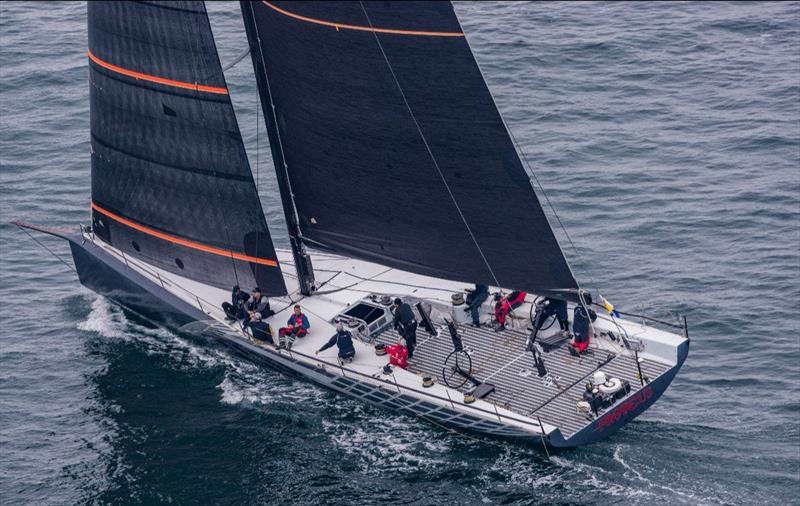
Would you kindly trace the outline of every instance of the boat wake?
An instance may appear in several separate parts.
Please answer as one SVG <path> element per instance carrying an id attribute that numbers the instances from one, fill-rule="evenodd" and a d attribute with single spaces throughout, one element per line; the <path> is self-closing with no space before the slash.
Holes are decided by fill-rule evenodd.
<path id="1" fill-rule="evenodd" d="M 104 337 L 118 339 L 126 337 L 125 329 L 127 322 L 123 313 L 111 304 L 105 297 L 95 296 L 91 306 L 91 311 L 85 320 L 78 323 L 77 328 L 82 331 L 95 332 Z"/>
<path id="2" fill-rule="evenodd" d="M 95 296 L 91 304 L 91 310 L 87 317 L 76 326 L 79 330 L 96 333 L 107 339 L 138 343 L 144 346 L 144 352 L 150 355 L 166 355 L 175 360 L 176 365 L 183 368 L 200 366 L 209 367 L 221 366 L 246 373 L 251 373 L 261 371 L 255 365 L 239 361 L 217 348 L 195 343 L 165 328 L 133 320 L 127 317 L 122 308 L 101 296 Z"/>
<path id="3" fill-rule="evenodd" d="M 221 402 L 231 405 L 260 406 L 265 407 L 285 405 L 295 405 L 304 403 L 325 406 L 325 392 L 320 389 L 310 385 L 286 379 L 271 371 L 261 369 L 250 363 L 238 361 L 229 356 L 217 357 L 227 368 L 223 381 L 216 387 L 222 392 Z"/>
<path id="4" fill-rule="evenodd" d="M 617 445 L 614 450 L 613 459 L 621 465 L 625 470 L 623 474 L 628 479 L 641 482 L 650 489 L 656 491 L 661 491 L 677 502 L 682 502 L 686 504 L 696 504 L 700 505 L 709 504 L 722 504 L 725 502 L 717 498 L 712 499 L 700 497 L 692 493 L 684 492 L 651 480 L 646 477 L 623 458 L 623 445 Z"/>
<path id="5" fill-rule="evenodd" d="M 593 490 L 600 491 L 609 496 L 628 499 L 635 502 L 644 501 L 651 503 L 705 505 L 726 503 L 710 491 L 706 494 L 697 494 L 676 489 L 662 484 L 655 478 L 648 478 L 648 474 L 657 474 L 663 471 L 642 463 L 634 464 L 625 459 L 624 455 L 626 447 L 618 444 L 614 446 L 611 458 L 593 452 L 581 455 L 561 455 L 552 457 L 551 461 L 559 467 L 564 474 L 565 481 L 561 483 L 574 491 L 582 490 L 586 492 Z M 595 460 L 597 465 L 586 463 L 587 458 Z M 664 482 L 669 481 L 670 477 L 664 476 Z"/>
<path id="6" fill-rule="evenodd" d="M 429 429 L 417 419 L 404 416 L 390 415 L 381 410 L 353 401 L 331 403 L 327 410 L 327 416 L 322 421 L 322 428 L 335 447 L 347 454 L 362 473 L 373 476 L 384 476 L 390 472 L 406 473 L 425 472 L 448 466 L 466 467 L 465 462 L 453 462 L 449 456 L 458 445 L 456 436 Z"/>
<path id="7" fill-rule="evenodd" d="M 102 296 L 95 296 L 91 304 L 91 310 L 87 317 L 77 325 L 79 330 L 96 333 L 105 338 L 141 344 L 148 355 L 162 355 L 170 358 L 174 366 L 182 370 L 197 368 L 224 368 L 224 379 L 216 386 L 221 392 L 221 402 L 230 405 L 244 404 L 253 405 L 266 405 L 301 402 L 318 403 L 325 397 L 325 392 L 307 383 L 294 381 L 244 359 L 240 359 L 225 348 L 216 347 L 212 344 L 197 343 L 165 328 L 145 325 L 129 319 L 121 308 Z"/>

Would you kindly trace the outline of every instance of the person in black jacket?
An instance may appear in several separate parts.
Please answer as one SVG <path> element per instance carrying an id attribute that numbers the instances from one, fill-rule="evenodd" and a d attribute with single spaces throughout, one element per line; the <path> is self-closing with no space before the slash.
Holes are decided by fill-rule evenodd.
<path id="1" fill-rule="evenodd" d="M 274 344 L 274 342 L 270 325 L 266 322 L 264 322 L 259 319 L 254 319 L 248 323 L 248 327 L 250 328 L 253 338 L 262 341 L 264 341 L 270 344 Z"/>
<path id="2" fill-rule="evenodd" d="M 489 295 L 488 286 L 481 284 L 476 284 L 474 290 L 467 295 L 466 300 L 467 308 L 464 309 L 465 312 L 471 312 L 472 319 L 474 327 L 480 327 L 479 310 L 481 306 L 487 299 Z"/>
<path id="3" fill-rule="evenodd" d="M 590 309 L 579 303 L 574 309 L 573 324 L 573 331 L 575 336 L 572 345 L 579 353 L 584 353 L 587 349 L 593 336 L 593 327 L 592 323 L 597 319 L 597 313 Z"/>
<path id="4" fill-rule="evenodd" d="M 417 320 L 410 305 L 402 302 L 401 298 L 396 298 L 393 305 L 394 319 L 394 327 L 403 338 L 405 338 L 408 349 L 408 359 L 412 359 L 416 343 Z"/>
<path id="5" fill-rule="evenodd" d="M 231 303 L 223 302 L 222 307 L 227 317 L 232 320 L 239 319 L 243 319 L 245 315 L 244 310 L 246 302 L 249 300 L 250 296 L 246 292 L 242 291 L 238 285 L 235 285 L 232 290 L 231 295 Z"/>
<path id="6" fill-rule="evenodd" d="M 255 287 L 252 292 L 252 298 L 244 306 L 244 318 L 243 325 L 247 326 L 251 320 L 263 320 L 275 314 L 270 307 L 269 300 L 264 296 L 263 296 L 259 287 Z"/>
<path id="7" fill-rule="evenodd" d="M 336 334 L 330 338 L 331 339 L 314 354 L 318 354 L 336 345 L 338 349 L 338 357 L 341 363 L 348 363 L 352 362 L 355 354 L 355 350 L 352 339 L 352 335 L 349 331 L 345 330 L 343 324 L 340 322 L 336 324 Z"/>
<path id="8" fill-rule="evenodd" d="M 567 301 L 549 297 L 537 304 L 536 311 L 536 317 L 533 323 L 535 329 L 541 329 L 547 319 L 554 315 L 562 331 L 569 331 L 568 310 Z"/>

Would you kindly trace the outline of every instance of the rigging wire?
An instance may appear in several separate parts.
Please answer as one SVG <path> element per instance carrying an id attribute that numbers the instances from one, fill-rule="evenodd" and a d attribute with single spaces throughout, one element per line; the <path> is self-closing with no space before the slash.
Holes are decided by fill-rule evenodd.
<path id="1" fill-rule="evenodd" d="M 232 68 L 242 61 L 243 58 L 247 56 L 250 52 L 250 47 L 248 46 L 242 53 L 237 56 L 228 64 L 221 68 L 220 74 L 224 79 L 224 73 Z M 204 76 L 200 82 L 208 81 L 217 76 L 216 72 Z M 227 89 L 227 85 L 225 88 Z"/>
<path id="2" fill-rule="evenodd" d="M 256 207 L 256 216 L 260 208 L 263 213 L 263 208 L 261 208 L 260 195 L 260 124 L 258 120 L 260 112 L 260 102 L 257 85 L 255 88 L 255 92 L 256 110 L 255 115 L 257 144 L 256 149 L 256 175 L 255 179 Z M 256 229 L 256 253 L 258 257 L 260 242 L 258 232 L 258 226 Z M 264 223 L 266 223 L 266 218 L 263 219 Z M 257 280 L 255 284 L 259 284 Z M 256 270 L 259 268 L 256 265 Z"/>
<path id="3" fill-rule="evenodd" d="M 521 154 L 529 173 L 533 177 L 535 182 L 557 221 L 560 227 L 564 233 L 577 259 L 580 258 L 579 252 L 549 197 L 543 186 L 539 180 L 529 161 L 525 152 L 517 140 L 513 132 L 503 120 L 507 131 L 520 155 Z M 595 284 L 587 272 L 587 276 L 591 284 Z"/>
<path id="4" fill-rule="evenodd" d="M 258 92 L 258 88 L 256 85 L 255 90 L 256 111 L 255 116 L 257 144 L 256 148 L 256 179 L 255 177 L 256 193 L 259 194 L 260 192 L 260 122 L 258 121 L 260 112 L 260 100 Z"/>
<path id="5" fill-rule="evenodd" d="M 43 243 L 41 242 L 26 229 L 18 224 L 14 223 L 18 228 L 24 232 L 36 243 L 47 251 L 52 255 L 58 260 L 65 265 L 72 271 L 78 273 L 75 267 L 67 262 Z"/>
<path id="6" fill-rule="evenodd" d="M 231 62 L 225 66 L 221 69 L 223 73 L 228 70 L 234 67 L 235 66 L 250 53 L 250 48 L 249 45 L 246 49 Z"/>
<path id="7" fill-rule="evenodd" d="M 377 283 L 389 284 L 413 288 L 440 291 L 450 293 L 454 292 L 452 288 L 445 288 L 421 285 L 418 285 L 396 281 L 384 280 L 378 280 L 373 277 L 368 278 L 360 276 L 351 272 L 346 272 L 347 275 L 363 281 L 371 281 Z M 323 272 L 340 273 L 343 271 L 338 271 L 326 269 L 315 269 L 316 272 Z M 292 263 L 286 262 L 284 263 L 288 265 L 293 265 Z M 389 271 L 385 271 L 380 274 L 382 274 Z M 500 289 L 502 288 L 498 287 L 496 288 Z"/>
<path id="8" fill-rule="evenodd" d="M 348 286 L 335 288 L 335 289 L 322 292 L 315 292 L 315 295 L 326 295 L 335 293 L 343 291 L 359 285 L 362 281 L 358 281 Z M 376 274 L 370 278 L 366 278 L 365 281 L 370 281 L 374 278 L 389 272 L 393 268 L 387 268 L 387 269 Z M 338 274 L 325 281 L 322 286 L 328 283 L 334 279 Z"/>
<path id="9" fill-rule="evenodd" d="M 409 113 L 431 159 L 458 213 L 490 274 L 495 282 L 496 286 L 501 286 L 494 272 L 470 227 L 439 165 L 416 118 L 385 51 L 375 30 L 365 7 L 363 1 L 358 1 L 369 25 L 375 40 L 386 63 L 393 79 L 402 97 L 404 103 Z"/>

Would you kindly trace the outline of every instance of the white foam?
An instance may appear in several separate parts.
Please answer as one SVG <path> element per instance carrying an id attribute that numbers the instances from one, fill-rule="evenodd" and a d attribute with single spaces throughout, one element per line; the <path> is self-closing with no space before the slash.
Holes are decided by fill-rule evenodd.
<path id="1" fill-rule="evenodd" d="M 126 320 L 119 308 L 115 307 L 105 298 L 100 296 L 96 296 L 92 303 L 92 307 L 90 312 L 86 319 L 78 324 L 77 328 L 84 331 L 95 332 L 105 337 L 114 338 L 124 338 L 126 334 L 124 331 L 126 324 Z"/>
<path id="2" fill-rule="evenodd" d="M 267 405 L 271 404 L 316 402 L 323 398 L 324 392 L 306 383 L 286 379 L 263 367 L 246 360 L 241 360 L 220 348 L 193 341 L 160 326 L 152 327 L 142 325 L 127 319 L 122 309 L 104 297 L 95 294 L 88 317 L 77 325 L 80 330 L 97 333 L 106 338 L 114 339 L 133 340 L 145 346 L 143 351 L 149 355 L 169 357 L 177 368 L 208 368 L 221 367 L 225 369 L 225 378 L 218 387 L 222 391 L 221 402 L 228 404 L 246 403 Z"/>
<path id="3" fill-rule="evenodd" d="M 425 423 L 417 419 L 398 414 L 387 415 L 357 401 L 345 400 L 338 396 L 338 401 L 329 406 L 327 411 L 336 413 L 322 421 L 323 428 L 335 445 L 353 458 L 359 465 L 362 472 L 372 475 L 384 475 L 389 472 L 412 472 L 446 465 L 451 467 L 455 464 L 447 458 L 451 449 L 454 435 L 442 435 L 438 430 L 428 430 Z"/>
<path id="4" fill-rule="evenodd" d="M 688 504 L 712 504 L 706 499 L 697 497 L 693 494 L 680 491 L 662 484 L 656 483 L 648 479 L 632 466 L 625 461 L 622 456 L 622 445 L 617 445 L 614 450 L 613 459 L 624 467 L 626 471 L 626 478 L 632 475 L 637 480 L 641 481 L 651 488 L 660 489 L 668 492 L 677 496 Z"/>
<path id="5" fill-rule="evenodd" d="M 236 386 L 232 382 L 227 374 L 226 375 L 222 382 L 216 387 L 223 391 L 221 399 L 223 403 L 232 405 L 239 404 L 244 398 L 242 391 Z"/>
<path id="6" fill-rule="evenodd" d="M 616 469 L 605 468 L 571 460 L 563 456 L 553 456 L 550 461 L 562 467 L 564 472 L 559 474 L 559 483 L 567 488 L 584 487 L 592 490 L 596 490 L 613 497 L 636 498 L 656 496 L 655 492 L 641 487 L 627 484 L 619 483 L 619 474 Z"/>

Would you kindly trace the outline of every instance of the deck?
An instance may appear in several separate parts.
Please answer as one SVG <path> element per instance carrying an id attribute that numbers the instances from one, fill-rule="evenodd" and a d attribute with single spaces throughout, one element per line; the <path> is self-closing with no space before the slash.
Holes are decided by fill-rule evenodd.
<path id="1" fill-rule="evenodd" d="M 610 351 L 593 346 L 579 358 L 569 353 L 567 344 L 542 356 L 549 375 L 539 378 L 531 352 L 525 352 L 526 331 L 509 329 L 501 332 L 485 327 L 459 326 L 459 332 L 472 360 L 472 374 L 477 380 L 493 384 L 496 390 L 483 399 L 525 416 L 539 417 L 542 422 L 559 427 L 565 437 L 571 436 L 591 421 L 576 410 L 576 404 L 585 390 L 585 384 L 599 365 L 611 358 L 600 370 L 613 377 L 629 381 L 633 393 L 642 387 L 634 358 L 626 354 L 613 357 Z M 454 348 L 448 331 L 445 327 L 439 329 L 439 335 L 433 337 L 421 328 L 417 333 L 417 345 L 413 362 L 407 370 L 422 375 L 429 375 L 442 384 L 442 370 L 445 359 Z M 670 365 L 646 359 L 641 365 L 643 374 L 653 380 L 668 370 Z M 395 344 L 398 338 L 396 331 L 388 329 L 377 336 L 376 343 Z M 475 387 L 468 381 L 460 390 L 465 392 Z"/>

